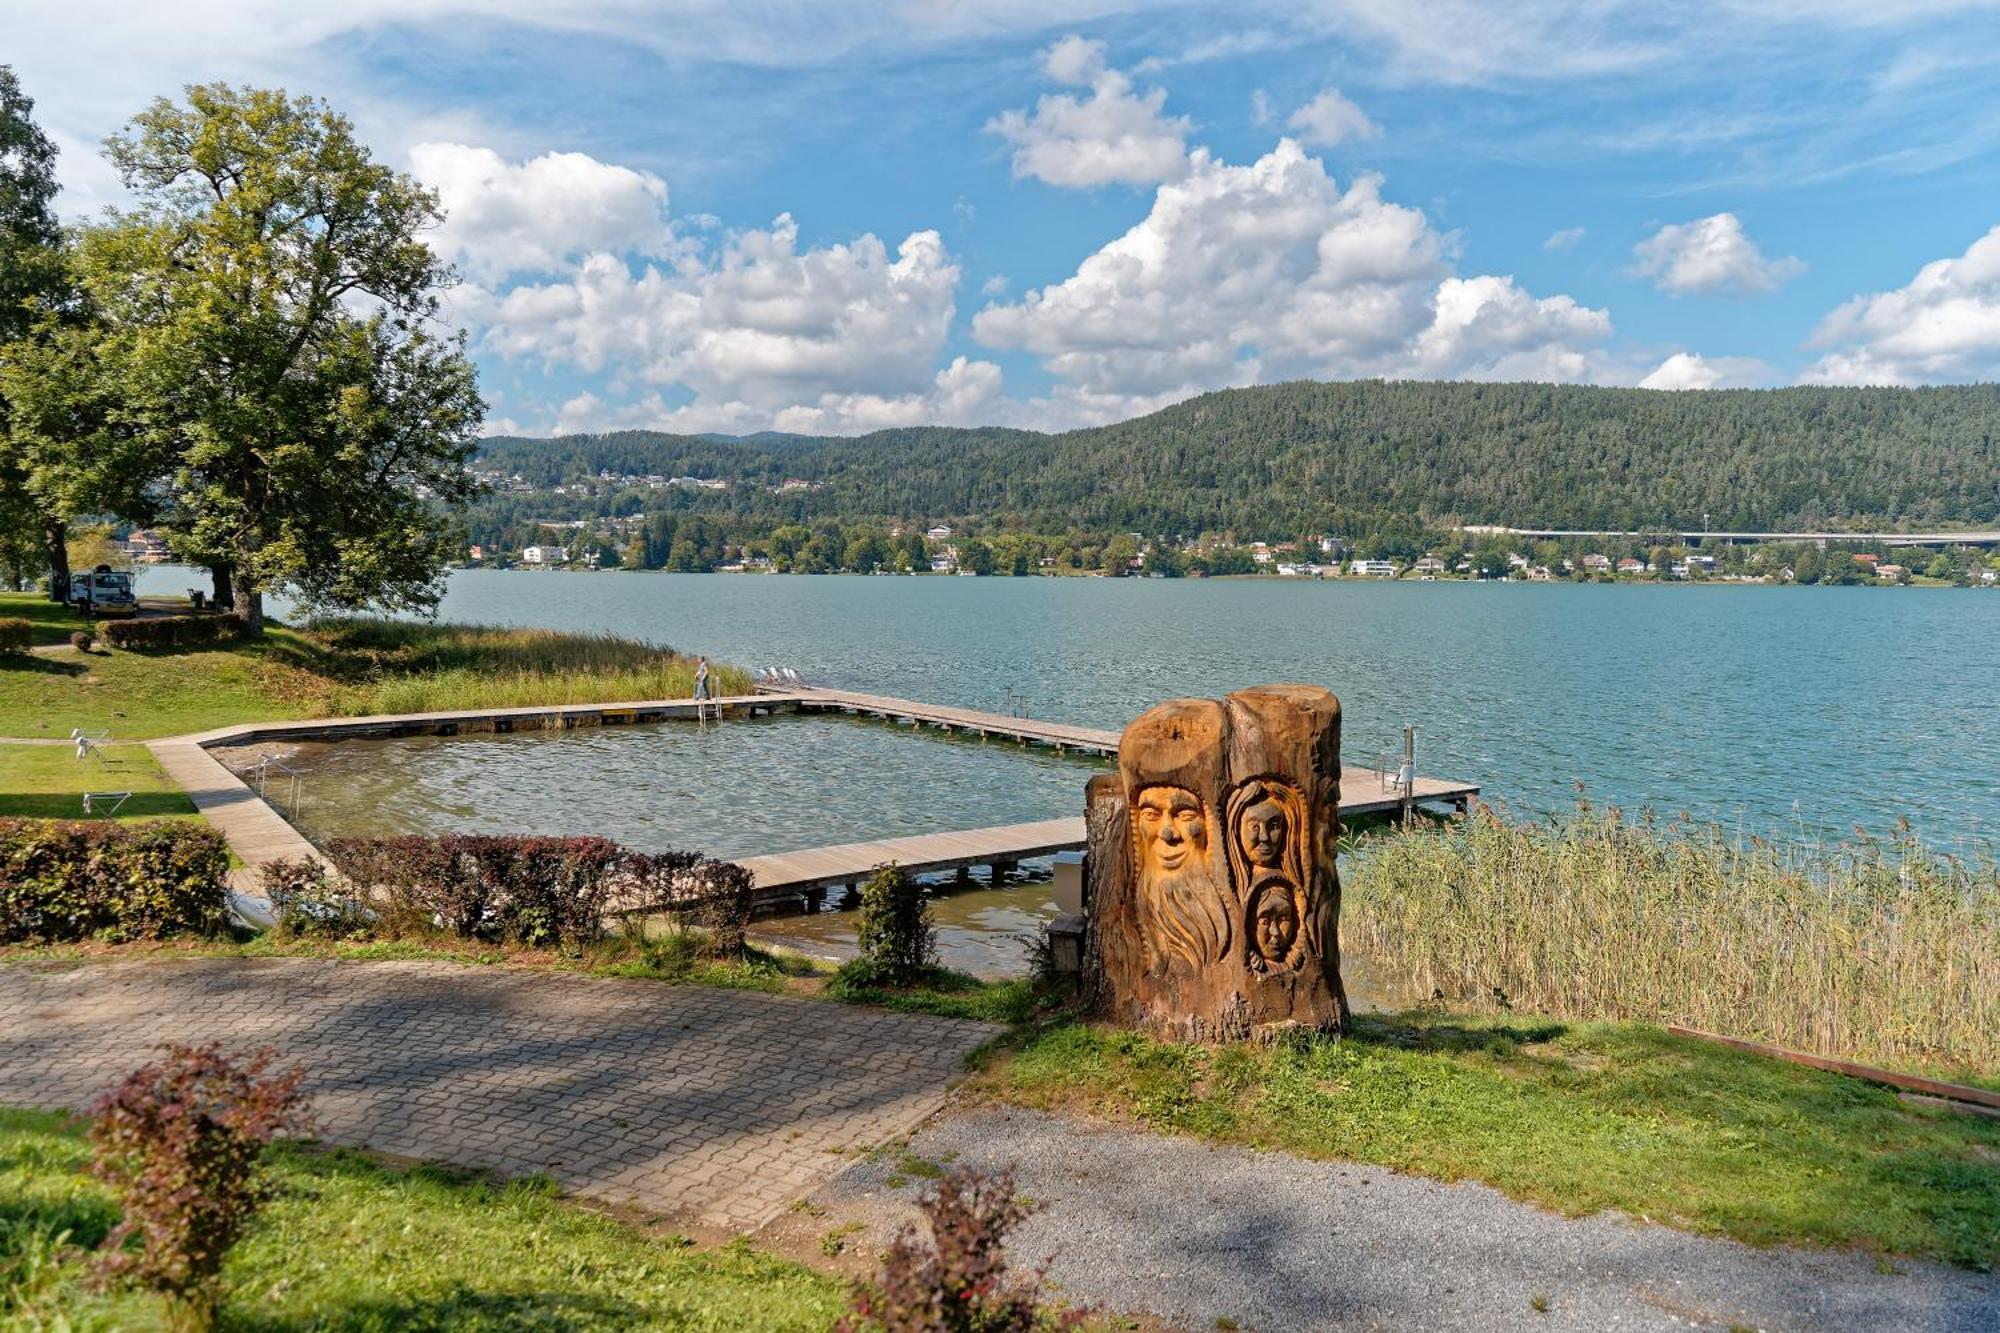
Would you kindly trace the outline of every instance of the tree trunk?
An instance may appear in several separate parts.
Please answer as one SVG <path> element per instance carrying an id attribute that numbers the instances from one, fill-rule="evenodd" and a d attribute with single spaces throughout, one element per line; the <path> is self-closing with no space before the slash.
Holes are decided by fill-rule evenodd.
<path id="1" fill-rule="evenodd" d="M 1271 685 L 1235 692 L 1222 701 L 1179 700 L 1159 705 L 1131 723 L 1120 738 L 1118 773 L 1092 779 L 1085 798 L 1089 832 L 1086 991 L 1100 1013 L 1175 1039 L 1208 1041 L 1271 1035 L 1291 1027 L 1342 1032 L 1350 1014 L 1339 974 L 1337 869 L 1340 707 L 1331 693 L 1308 685 Z"/>
<path id="2" fill-rule="evenodd" d="M 254 632 L 261 631 L 264 621 L 263 596 L 261 589 L 248 578 L 239 575 L 238 581 L 242 586 L 239 614 L 247 630 Z"/>
<path id="3" fill-rule="evenodd" d="M 44 521 L 44 535 L 47 557 L 50 567 L 50 600 L 60 603 L 67 602 L 70 571 L 66 542 L 67 538 L 66 522 L 60 519 L 51 518 Z"/>
<path id="4" fill-rule="evenodd" d="M 227 562 L 217 562 L 209 566 L 212 580 L 212 592 L 211 603 L 216 610 L 226 612 L 234 609 L 234 595 L 232 579 L 232 566 Z"/>

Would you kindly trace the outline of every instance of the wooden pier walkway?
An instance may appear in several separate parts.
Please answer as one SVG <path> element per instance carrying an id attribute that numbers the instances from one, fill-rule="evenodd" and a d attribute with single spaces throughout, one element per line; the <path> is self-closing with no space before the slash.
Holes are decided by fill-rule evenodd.
<path id="1" fill-rule="evenodd" d="M 997 737 L 1069 752 L 1116 757 L 1120 732 L 932 704 L 853 691 L 813 687 L 797 687 L 771 697 L 793 702 L 800 712 L 836 712 L 983 737 Z M 1343 765 L 1339 809 L 1344 817 L 1399 811 L 1406 800 L 1392 773 L 1366 767 Z M 1463 810 L 1480 791 L 1479 784 L 1417 776 L 1408 797 L 1414 804 L 1445 803 Z"/>
<path id="2" fill-rule="evenodd" d="M 848 714 L 1106 758 L 1116 756 L 1119 732 L 852 691 L 801 686 L 703 702 L 679 699 L 250 723 L 151 742 L 149 747 L 169 775 L 225 838 L 240 864 L 230 876 L 246 916 L 269 911 L 258 892 L 265 863 L 316 856 L 314 846 L 209 751 L 260 743 L 422 735 L 465 735 L 762 716 L 782 712 Z M 915 874 L 989 865 L 1004 868 L 1085 845 L 1081 816 L 1010 825 L 854 843 L 747 858 L 761 900 L 777 901 L 863 880 L 879 865 L 893 860 Z M 1386 773 L 1349 766 L 1343 770 L 1340 809 L 1344 817 L 1401 811 L 1406 805 L 1443 803 L 1465 809 L 1480 790 L 1478 784 L 1419 777 L 1406 795 Z"/>
<path id="3" fill-rule="evenodd" d="M 854 884 L 869 877 L 876 868 L 891 861 L 913 874 L 965 869 L 978 865 L 991 865 L 1006 871 L 1026 860 L 1084 848 L 1086 839 L 1085 820 L 1077 816 L 1020 824 L 851 843 L 738 859 L 738 863 L 752 872 L 760 902 L 771 902 L 792 894 L 807 894 L 837 885 Z"/>

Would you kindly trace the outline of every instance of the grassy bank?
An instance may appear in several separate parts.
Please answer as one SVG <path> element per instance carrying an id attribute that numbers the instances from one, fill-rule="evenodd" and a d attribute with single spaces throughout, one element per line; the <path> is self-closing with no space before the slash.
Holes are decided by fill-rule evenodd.
<path id="1" fill-rule="evenodd" d="M 1826 1054 L 1989 1077 L 2000 1071 L 2000 877 L 1988 852 L 1968 861 L 1937 854 L 1911 839 L 1812 848 L 1730 836 L 1713 827 L 1626 824 L 1616 814 L 1585 807 L 1561 826 L 1513 824 L 1486 813 L 1450 825 L 1390 832 L 1362 839 L 1344 873 L 1342 939 L 1424 995 L 1440 992 L 1446 1001 L 1583 1019 L 1632 1018 L 1681 1024 Z"/>
<path id="2" fill-rule="evenodd" d="M 66 646 L 30 656 L 0 657 L 0 736 L 63 737 L 74 727 L 110 731 L 116 739 L 148 739 L 252 721 L 472 708 L 551 706 L 689 696 L 693 689 L 694 659 L 669 649 L 629 639 L 541 630 L 350 619 L 303 629 L 272 625 L 261 635 L 213 648 L 78 652 Z M 753 683 L 741 669 L 712 663 L 711 688 L 725 693 L 748 693 Z M 35 603 L 23 594 L 0 594 L 0 615 L 16 614 Z"/>
<path id="3" fill-rule="evenodd" d="M 70 746 L 0 744 L 0 817 L 82 819 L 81 796 L 87 792 L 132 792 L 131 797 L 119 809 L 115 818 L 195 817 L 195 808 L 163 772 L 145 746 L 132 744 L 101 747 L 88 759 L 78 760 Z"/>
<path id="4" fill-rule="evenodd" d="M 975 1086 L 988 1095 L 1031 1106 L 1131 1117 L 1158 1129 L 1318 1157 L 1375 1163 L 1446 1180 L 1473 1179 L 1571 1215 L 1614 1209 L 1686 1229 L 1764 1244 L 1787 1242 L 1865 1248 L 1986 1268 L 2000 1264 L 2000 1122 L 1910 1106 L 1885 1089 L 1666 1034 L 1651 1026 L 1413 1014 L 1362 1018 L 1346 1040 L 1218 1047 L 1164 1044 L 1126 1033 L 1068 1024 L 1026 1037 L 1017 1050 L 994 1055 Z"/>
<path id="5" fill-rule="evenodd" d="M 542 1181 L 503 1185 L 434 1168 L 388 1167 L 356 1154 L 280 1147 L 274 1156 L 279 1198 L 225 1266 L 222 1329 L 794 1329 L 826 1327 L 844 1305 L 836 1280 L 736 1245 L 705 1250 L 567 1205 Z M 83 1174 L 88 1155 L 77 1125 L 50 1114 L 0 1111 L 0 1326 L 84 1330 L 158 1327 L 162 1313 L 152 1297 L 96 1290 L 74 1248 L 98 1245 L 116 1221 L 116 1205 L 104 1188 Z"/>

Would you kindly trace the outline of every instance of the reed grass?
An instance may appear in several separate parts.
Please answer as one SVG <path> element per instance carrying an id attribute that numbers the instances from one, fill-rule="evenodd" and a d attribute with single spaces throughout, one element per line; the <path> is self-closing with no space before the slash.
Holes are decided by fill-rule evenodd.
<path id="1" fill-rule="evenodd" d="M 314 711 L 342 715 L 586 704 L 691 696 L 697 659 L 665 647 L 610 634 L 584 634 L 537 628 L 398 621 L 376 618 L 348 618 L 315 623 L 300 636 L 304 647 L 288 664 L 336 684 L 324 693 Z M 717 694 L 745 694 L 755 689 L 749 674 L 738 667 L 711 663 L 710 689 Z"/>
<path id="2" fill-rule="evenodd" d="M 1394 830 L 1357 841 L 1344 878 L 1342 939 L 1421 995 L 1568 1018 L 1666 1021 L 1824 1054 L 1990 1076 L 2000 1068 L 2000 876 L 1988 846 L 1953 855 L 1926 847 L 1904 829 L 1896 837 L 1835 844 L 1735 836 L 1716 826 L 1635 821 L 1586 803 L 1561 824 L 1517 823 L 1485 810 L 1445 826 Z"/>

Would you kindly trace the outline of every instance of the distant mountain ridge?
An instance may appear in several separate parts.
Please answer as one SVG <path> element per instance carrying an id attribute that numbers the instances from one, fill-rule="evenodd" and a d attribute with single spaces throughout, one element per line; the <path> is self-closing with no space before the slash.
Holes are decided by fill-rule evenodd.
<path id="1" fill-rule="evenodd" d="M 1905 389 L 1812 387 L 1669 392 L 1550 384 L 1358 381 L 1293 383 L 1218 391 L 1115 425 L 1048 434 L 1004 428 L 905 427 L 857 437 L 676 435 L 646 431 L 484 441 L 481 464 L 546 485 L 598 473 L 724 478 L 731 488 L 701 493 L 686 506 L 776 521 L 963 516 L 1021 529 L 1270 535 L 1320 530 L 1347 514 L 1398 514 L 1431 522 L 1612 529 L 1709 526 L 1747 529 L 2000 524 L 2000 384 Z"/>

